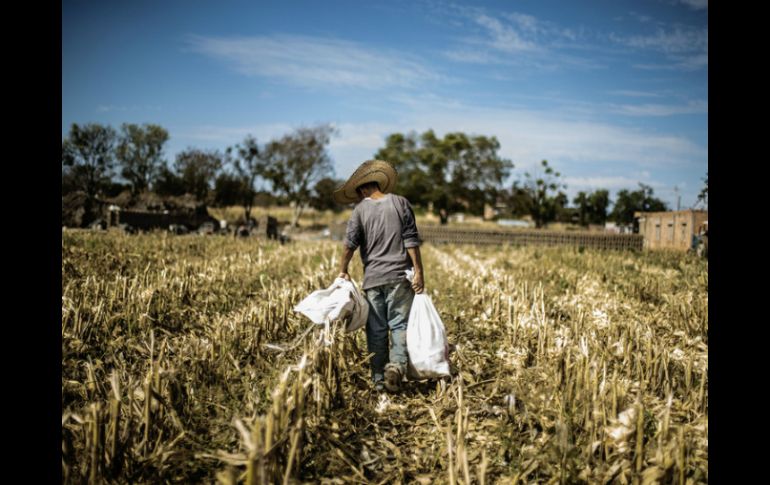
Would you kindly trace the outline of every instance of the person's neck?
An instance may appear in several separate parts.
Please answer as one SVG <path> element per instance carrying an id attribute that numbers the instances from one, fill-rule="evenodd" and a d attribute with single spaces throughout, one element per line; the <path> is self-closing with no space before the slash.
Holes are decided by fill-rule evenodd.
<path id="1" fill-rule="evenodd" d="M 385 194 L 379 191 L 373 191 L 368 197 L 374 200 L 380 199 L 381 198 L 385 196 Z"/>

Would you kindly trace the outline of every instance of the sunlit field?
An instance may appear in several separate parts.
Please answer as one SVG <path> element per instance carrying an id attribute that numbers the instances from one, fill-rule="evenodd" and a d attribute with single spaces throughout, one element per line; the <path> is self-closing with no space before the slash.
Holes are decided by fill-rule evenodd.
<path id="1" fill-rule="evenodd" d="M 327 241 L 297 241 L 284 245 L 264 240 L 214 236 L 65 231 L 62 236 L 62 470 L 65 483 L 524 483 L 708 483 L 708 262 L 688 255 L 665 253 L 606 252 L 568 248 L 422 245 L 426 289 L 440 313 L 455 351 L 451 355 L 453 376 L 450 382 L 409 382 L 401 394 L 378 395 L 370 386 L 364 331 L 346 335 L 340 325 L 314 326 L 291 308 L 313 290 L 328 286 L 336 276 L 342 243 Z M 350 273 L 360 283 L 363 269 L 356 254 Z"/>

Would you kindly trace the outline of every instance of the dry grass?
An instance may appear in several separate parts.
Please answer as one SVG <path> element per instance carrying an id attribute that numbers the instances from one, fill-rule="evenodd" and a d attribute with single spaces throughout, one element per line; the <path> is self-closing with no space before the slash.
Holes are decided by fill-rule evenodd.
<path id="1" fill-rule="evenodd" d="M 346 209 L 336 212 L 329 210 L 321 211 L 311 208 L 307 208 L 300 217 L 299 222 L 300 227 L 325 226 L 346 223 L 350 217 L 353 209 Z M 293 208 L 285 206 L 276 206 L 274 207 L 253 207 L 251 211 L 252 217 L 258 218 L 265 215 L 269 215 L 276 218 L 279 222 L 288 224 L 292 220 Z M 211 216 L 221 220 L 225 220 L 230 224 L 236 224 L 244 219 L 244 210 L 242 206 L 231 206 L 219 208 L 209 207 L 208 211 Z M 466 216 L 462 222 L 450 222 L 450 226 L 468 228 L 497 228 L 501 227 L 494 221 L 485 221 L 479 216 Z M 415 211 L 415 217 L 418 225 L 440 225 L 439 216 L 418 208 Z M 549 226 L 549 230 L 556 230 L 563 231 L 568 229 L 566 224 L 554 224 Z"/>
<path id="2" fill-rule="evenodd" d="M 339 212 L 334 212 L 329 210 L 321 211 L 311 208 L 307 208 L 303 212 L 299 220 L 300 227 L 317 226 L 327 226 L 331 224 L 344 223 L 351 217 L 352 209 L 346 209 Z M 274 217 L 281 223 L 290 223 L 293 215 L 293 208 L 285 206 L 277 206 L 273 207 L 253 207 L 251 210 L 251 217 L 258 218 L 267 215 Z M 217 208 L 209 207 L 207 210 L 211 216 L 221 220 L 225 220 L 232 225 L 244 220 L 244 208 L 240 206 L 232 206 L 230 207 Z"/>
<path id="3" fill-rule="evenodd" d="M 309 323 L 291 312 L 291 307 L 312 290 L 327 285 L 334 276 L 339 245 L 326 242 L 279 244 L 221 237 L 63 233 L 62 365 L 62 465 L 66 483 L 95 482 L 362 483 L 704 483 L 708 481 L 707 262 L 673 254 L 608 253 L 562 249 L 425 246 L 426 284 L 457 348 L 452 357 L 455 376 L 451 383 L 410 383 L 404 393 L 380 398 L 369 389 L 364 332 L 344 336 L 339 328 L 314 328 L 305 335 Z M 351 276 L 360 280 L 361 269 L 356 257 Z"/>

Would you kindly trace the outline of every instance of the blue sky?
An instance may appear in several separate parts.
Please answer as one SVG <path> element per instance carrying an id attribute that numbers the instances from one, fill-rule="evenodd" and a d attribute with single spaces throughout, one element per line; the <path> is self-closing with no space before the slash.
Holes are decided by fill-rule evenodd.
<path id="1" fill-rule="evenodd" d="M 261 143 L 300 127 L 329 121 L 339 130 L 329 146 L 338 178 L 346 178 L 358 164 L 372 157 L 389 133 L 434 130 L 440 135 L 454 130 L 497 137 L 501 144 L 500 154 L 515 163 L 509 182 L 535 171 L 543 158 L 562 173 L 571 199 L 579 190 L 609 189 L 612 197 L 620 188 L 637 189 L 639 181 L 653 187 L 656 194 L 676 209 L 678 193 L 683 208 L 694 205 L 708 166 L 708 0 L 592 1 L 484 1 L 393 0 L 385 2 L 337 1 L 187 1 L 181 2 L 64 1 L 62 5 L 62 138 L 72 123 L 98 122 L 118 128 L 123 123 L 158 123 L 171 133 L 165 152 L 169 160 L 186 147 L 225 149 L 253 134 Z"/>

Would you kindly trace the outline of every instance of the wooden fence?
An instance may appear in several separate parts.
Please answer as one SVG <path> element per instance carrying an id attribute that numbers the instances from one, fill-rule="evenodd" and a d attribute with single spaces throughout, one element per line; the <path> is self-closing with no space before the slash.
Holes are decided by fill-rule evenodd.
<path id="1" fill-rule="evenodd" d="M 610 250 L 643 250 L 643 236 L 636 234 L 617 234 L 582 232 L 560 232 L 540 230 L 463 228 L 422 225 L 417 227 L 422 241 L 437 244 L 443 243 L 466 244 L 493 244 L 559 246 L 568 246 Z M 332 237 L 340 241 L 345 235 L 345 224 L 340 224 L 331 228 Z"/>

